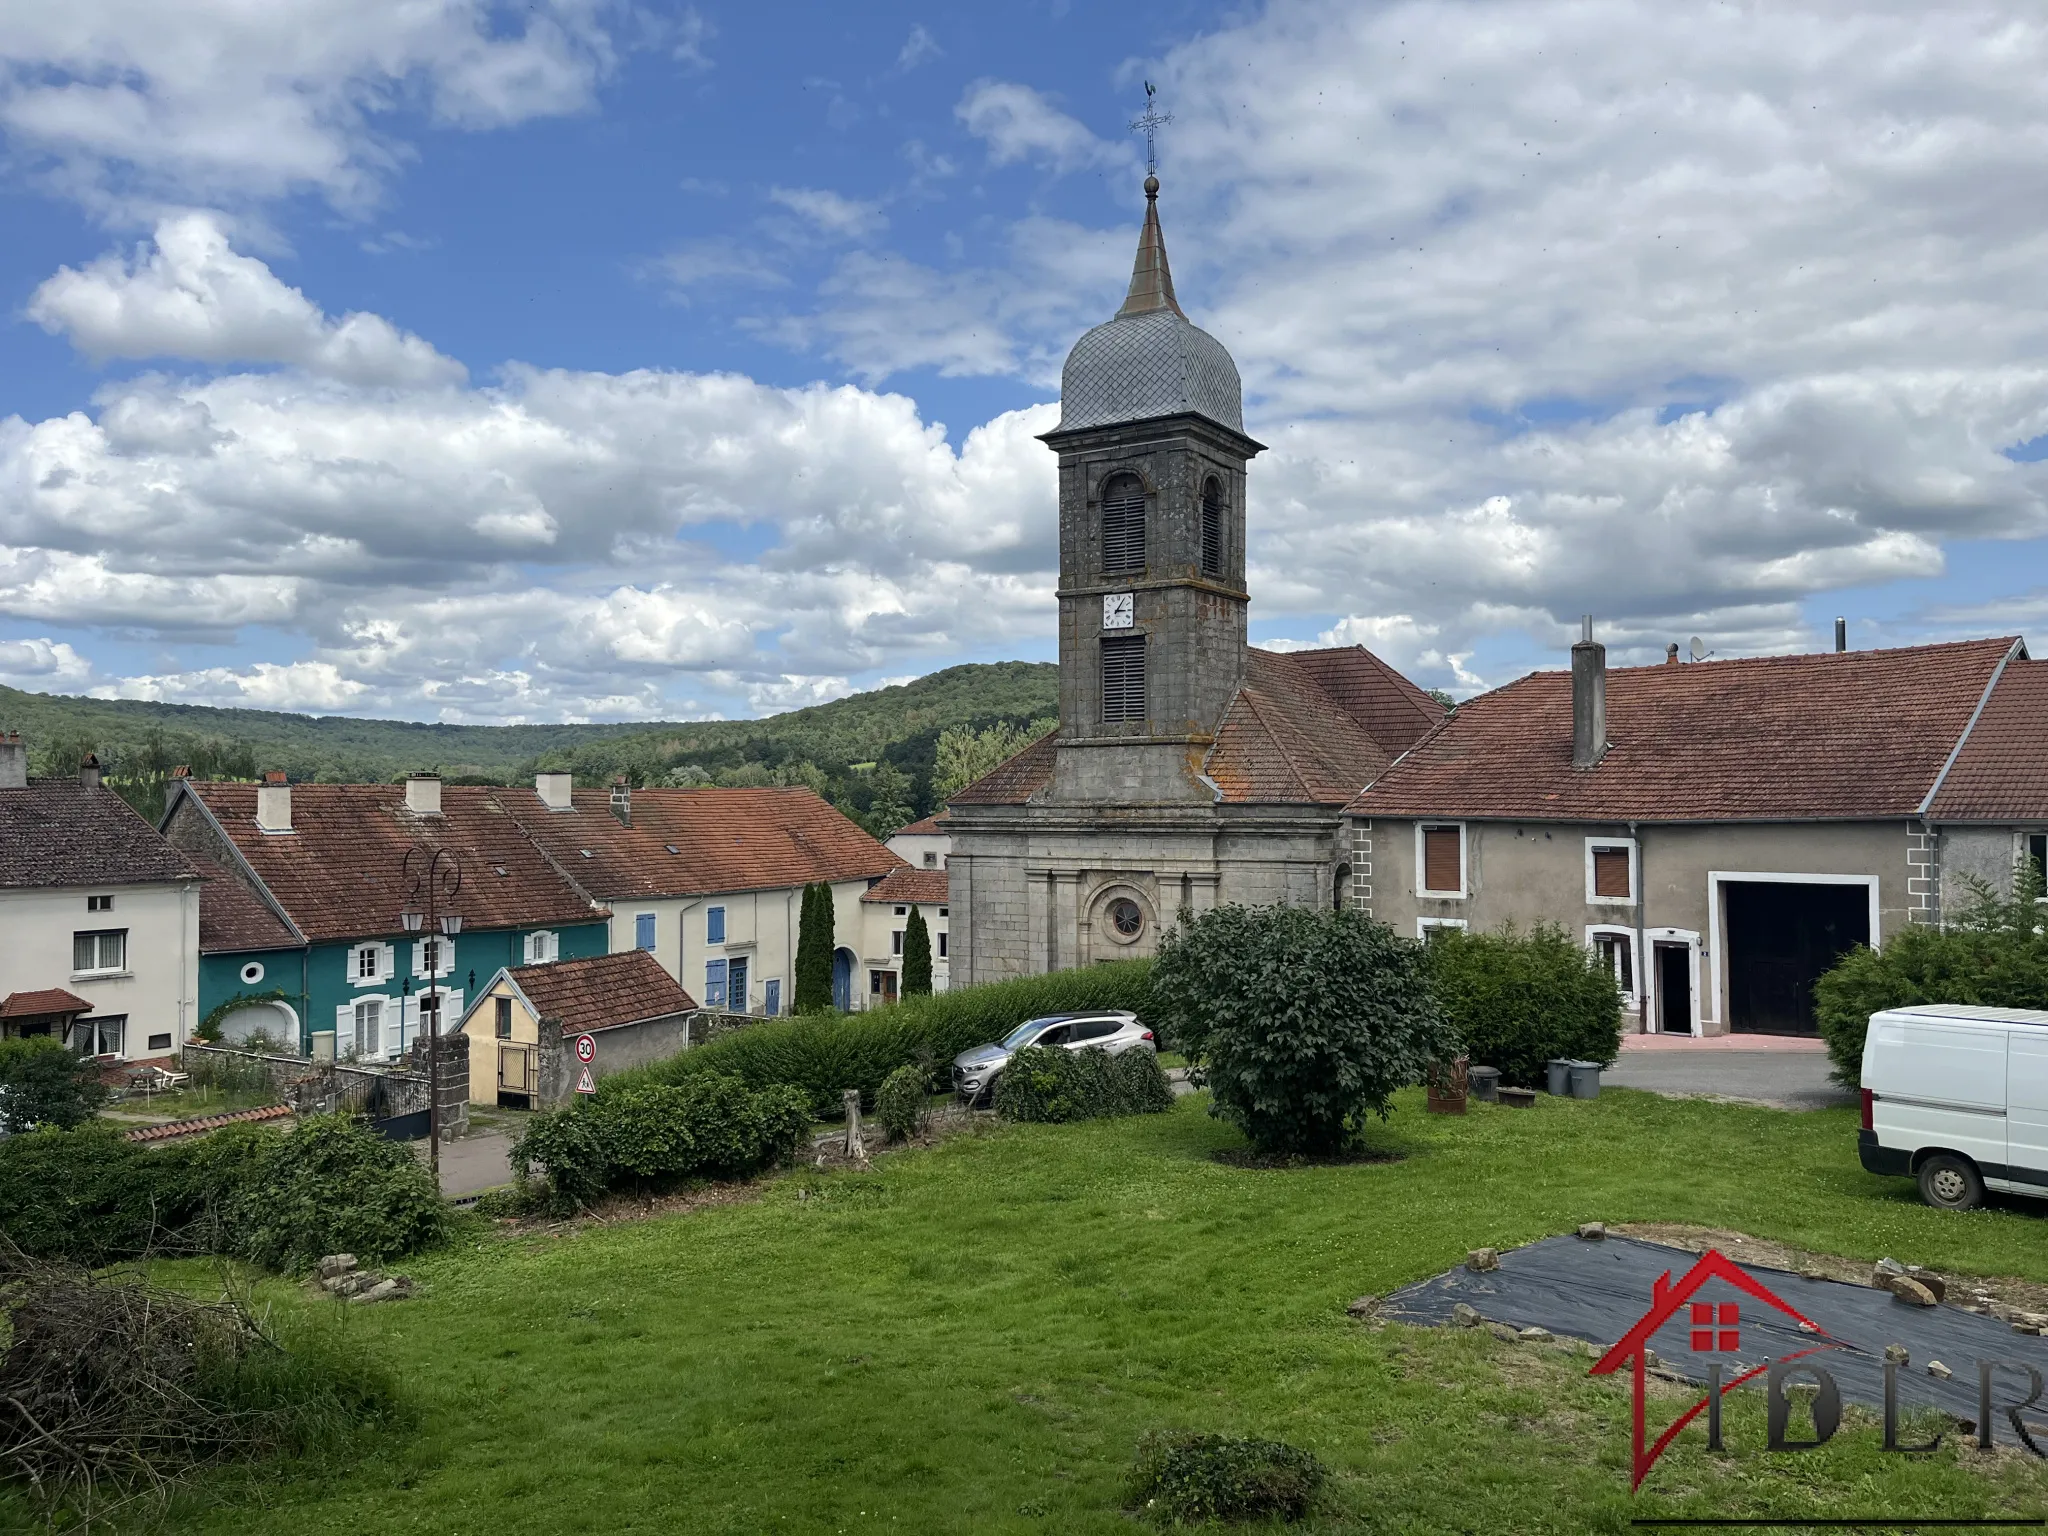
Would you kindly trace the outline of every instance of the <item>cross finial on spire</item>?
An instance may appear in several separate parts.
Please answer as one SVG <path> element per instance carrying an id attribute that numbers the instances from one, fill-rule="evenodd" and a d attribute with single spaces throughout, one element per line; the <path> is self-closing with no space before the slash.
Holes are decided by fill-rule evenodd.
<path id="1" fill-rule="evenodd" d="M 1156 192 L 1156 148 L 1156 135 L 1158 128 L 1172 124 L 1172 114 L 1162 114 L 1156 110 L 1156 86 L 1148 80 L 1144 86 L 1146 94 L 1146 108 L 1143 114 L 1131 121 L 1130 127 L 1134 131 L 1141 131 L 1145 134 L 1147 149 L 1146 163 L 1148 196 Z"/>

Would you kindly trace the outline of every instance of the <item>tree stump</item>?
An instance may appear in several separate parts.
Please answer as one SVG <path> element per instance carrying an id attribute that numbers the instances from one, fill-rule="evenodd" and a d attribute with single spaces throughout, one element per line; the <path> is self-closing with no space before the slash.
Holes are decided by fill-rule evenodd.
<path id="1" fill-rule="evenodd" d="M 866 1158 L 861 1126 L 860 1093 L 858 1089 L 846 1089 L 842 1095 L 846 1118 L 845 1154 L 849 1160 L 864 1162 Z"/>

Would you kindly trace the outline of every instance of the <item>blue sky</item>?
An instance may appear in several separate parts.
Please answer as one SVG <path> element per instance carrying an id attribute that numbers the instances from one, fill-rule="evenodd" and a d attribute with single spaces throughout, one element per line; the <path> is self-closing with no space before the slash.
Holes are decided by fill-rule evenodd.
<path id="1" fill-rule="evenodd" d="M 2043 437 L 2048 34 L 2021 8 L 1822 4 L 1671 15 L 1627 0 L 1431 5 L 844 7 L 292 0 L 253 14 L 215 0 L 81 0 L 0 21 L 0 283 L 10 310 L 0 361 L 0 682 L 58 691 L 478 721 L 753 714 L 968 660 L 1052 655 L 1052 459 L 1040 445 L 1065 348 L 1115 307 L 1136 231 L 1143 80 L 1162 85 L 1162 210 L 1182 300 L 1238 357 L 1262 456 L 1250 489 L 1255 640 L 1369 644 L 1428 684 L 1468 692 L 1556 662 L 1585 610 L 1627 661 L 1698 632 L 1720 655 L 1816 646 L 1839 611 L 1859 645 L 2026 630 L 2042 607 Z"/>

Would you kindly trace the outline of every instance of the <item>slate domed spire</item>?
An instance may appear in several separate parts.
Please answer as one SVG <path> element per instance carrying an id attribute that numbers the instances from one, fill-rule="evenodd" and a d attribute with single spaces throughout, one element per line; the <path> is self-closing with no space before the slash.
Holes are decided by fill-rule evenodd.
<path id="1" fill-rule="evenodd" d="M 1063 370 L 1059 432 L 1186 414 L 1200 415 L 1242 434 L 1242 389 L 1233 360 L 1220 342 L 1188 321 L 1176 298 L 1157 210 L 1158 179 L 1148 174 L 1145 183 L 1147 202 L 1127 298 L 1112 320 L 1085 333 L 1070 353 Z"/>

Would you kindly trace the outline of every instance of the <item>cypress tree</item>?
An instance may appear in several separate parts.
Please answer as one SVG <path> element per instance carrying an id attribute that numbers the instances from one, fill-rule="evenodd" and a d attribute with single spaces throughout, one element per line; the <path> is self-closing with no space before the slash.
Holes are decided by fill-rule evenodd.
<path id="1" fill-rule="evenodd" d="M 932 955 L 928 929 L 918 907 L 913 903 L 906 927 L 903 952 L 902 995 L 929 995 L 932 991 Z"/>
<path id="2" fill-rule="evenodd" d="M 832 968 L 835 943 L 832 895 L 829 883 L 806 885 L 800 908 L 798 949 L 796 959 L 794 1010 L 799 1013 L 829 1010 L 833 1006 L 832 987 Z"/>

